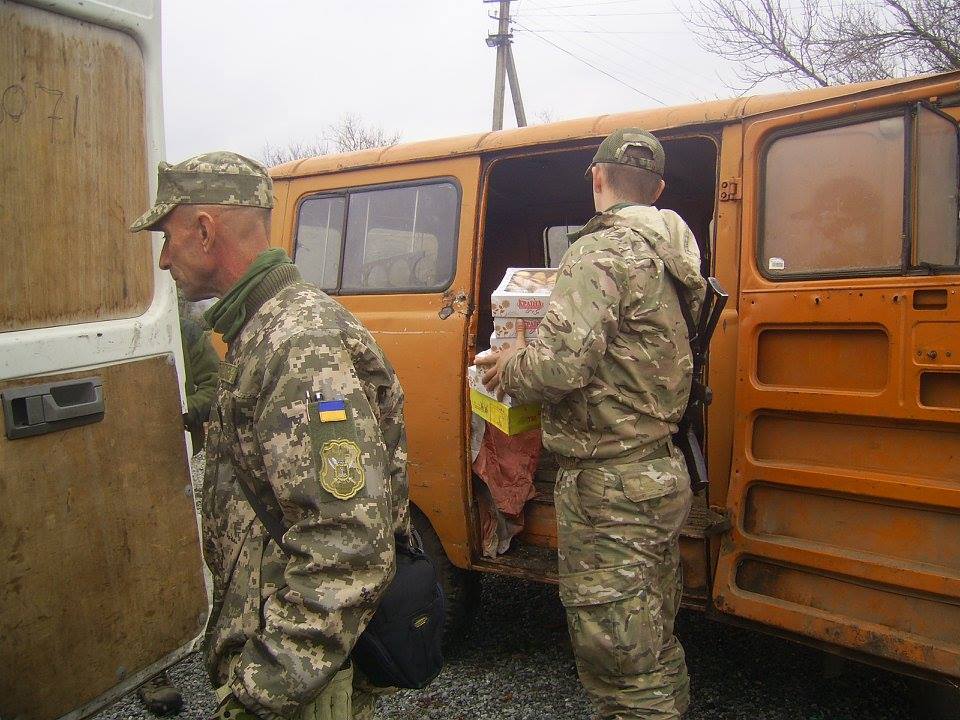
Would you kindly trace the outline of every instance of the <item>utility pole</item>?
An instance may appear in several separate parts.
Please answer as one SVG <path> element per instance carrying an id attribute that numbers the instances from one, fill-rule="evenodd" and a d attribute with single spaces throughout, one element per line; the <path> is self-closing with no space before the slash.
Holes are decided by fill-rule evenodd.
<path id="1" fill-rule="evenodd" d="M 510 31 L 510 3 L 514 0 L 483 0 L 484 3 L 499 2 L 499 16 L 493 16 L 499 21 L 497 34 L 488 35 L 486 42 L 489 47 L 495 47 L 497 51 L 494 97 L 493 122 L 492 126 L 493 130 L 500 130 L 503 126 L 505 83 L 509 81 L 512 99 L 518 127 L 527 126 L 518 77 L 512 51 L 512 35 Z"/>

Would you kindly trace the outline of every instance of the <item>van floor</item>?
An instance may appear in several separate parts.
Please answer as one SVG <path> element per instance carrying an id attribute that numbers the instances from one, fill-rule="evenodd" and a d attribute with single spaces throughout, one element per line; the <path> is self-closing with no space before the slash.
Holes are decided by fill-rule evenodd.
<path id="1" fill-rule="evenodd" d="M 555 532 L 549 540 L 540 535 L 534 536 L 525 531 L 515 538 L 509 551 L 493 559 L 485 558 L 477 565 L 506 574 L 514 574 L 553 583 L 557 583 L 557 550 L 552 546 L 555 542 Z M 537 494 L 526 506 L 526 520 L 528 524 L 539 524 L 537 520 L 555 528 L 554 493 L 555 483 L 538 479 L 535 483 Z M 707 529 L 711 521 L 705 495 L 701 494 L 693 497 L 690 513 L 681 532 L 681 538 L 703 542 L 707 537 Z M 513 573 L 509 572 L 511 568 L 517 571 Z"/>

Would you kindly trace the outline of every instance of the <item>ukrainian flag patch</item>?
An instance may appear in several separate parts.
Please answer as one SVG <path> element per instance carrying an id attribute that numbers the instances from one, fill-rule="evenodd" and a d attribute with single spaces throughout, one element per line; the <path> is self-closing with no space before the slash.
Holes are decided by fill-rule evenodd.
<path id="1" fill-rule="evenodd" d="M 321 423 L 332 422 L 345 421 L 347 418 L 345 401 L 342 398 L 338 400 L 320 401 L 315 404 L 318 417 Z"/>

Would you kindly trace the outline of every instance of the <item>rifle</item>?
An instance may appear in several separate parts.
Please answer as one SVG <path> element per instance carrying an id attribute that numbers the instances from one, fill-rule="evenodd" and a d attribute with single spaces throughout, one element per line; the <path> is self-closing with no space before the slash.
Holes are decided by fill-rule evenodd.
<path id="1" fill-rule="evenodd" d="M 673 442 L 682 452 L 689 472 L 692 492 L 696 493 L 707 487 L 709 481 L 704 454 L 699 439 L 704 433 L 704 420 L 705 408 L 712 403 L 713 395 L 704 378 L 706 358 L 711 338 L 729 297 L 715 277 L 707 277 L 707 286 L 698 322 L 694 321 L 689 304 L 685 300 L 685 289 L 677 279 L 672 276 L 683 316 L 687 325 L 693 364 L 691 388 L 687 406 L 679 423 L 677 432 L 673 436 Z"/>

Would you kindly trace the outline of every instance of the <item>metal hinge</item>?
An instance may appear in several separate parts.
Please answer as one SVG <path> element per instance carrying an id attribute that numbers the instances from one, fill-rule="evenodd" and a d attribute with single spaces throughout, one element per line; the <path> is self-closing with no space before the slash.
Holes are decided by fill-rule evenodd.
<path id="1" fill-rule="evenodd" d="M 723 180 L 720 185 L 720 202 L 740 200 L 742 196 L 741 191 L 741 178 L 737 177 Z"/>

